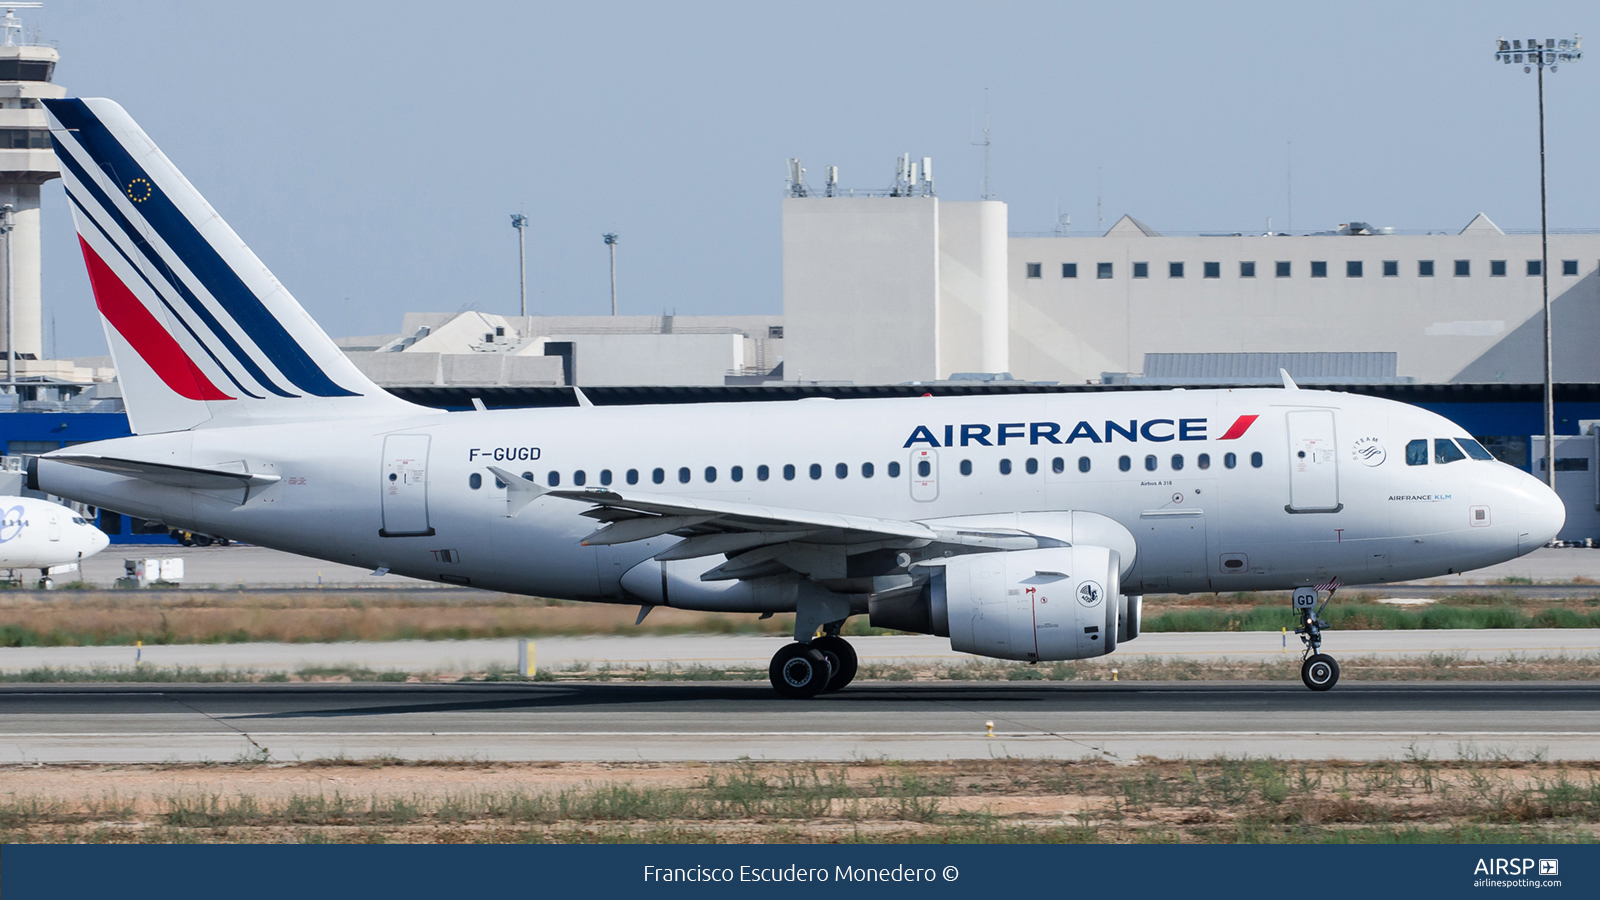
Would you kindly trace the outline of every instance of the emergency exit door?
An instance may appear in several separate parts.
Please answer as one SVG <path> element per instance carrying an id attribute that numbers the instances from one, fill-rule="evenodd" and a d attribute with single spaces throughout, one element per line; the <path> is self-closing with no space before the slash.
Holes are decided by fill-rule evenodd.
<path id="1" fill-rule="evenodd" d="M 910 482 L 912 499 L 921 502 L 929 502 L 937 499 L 939 491 L 938 486 L 938 462 L 937 455 L 933 450 L 919 448 L 910 455 Z"/>
<path id="2" fill-rule="evenodd" d="M 382 526 L 379 535 L 384 537 L 433 535 L 435 530 L 429 526 L 427 500 L 427 461 L 430 438 L 426 435 L 391 435 L 385 438 L 381 488 L 382 506 Z"/>
<path id="3" fill-rule="evenodd" d="M 1334 411 L 1330 410 L 1295 410 L 1287 414 L 1290 479 L 1290 499 L 1287 509 L 1293 513 L 1332 513 L 1342 509 L 1339 497 Z"/>

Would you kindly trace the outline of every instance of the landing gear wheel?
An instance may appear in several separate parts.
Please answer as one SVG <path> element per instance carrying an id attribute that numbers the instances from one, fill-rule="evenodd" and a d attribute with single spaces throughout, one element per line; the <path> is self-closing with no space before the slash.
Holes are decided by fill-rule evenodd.
<path id="1" fill-rule="evenodd" d="M 793 699 L 808 699 L 816 696 L 826 690 L 833 673 L 827 657 L 812 645 L 792 643 L 777 651 L 769 667 L 769 676 L 772 684 L 781 696 Z"/>
<path id="2" fill-rule="evenodd" d="M 37 587 L 41 590 L 52 590 L 54 587 L 54 582 L 50 577 L 46 576 L 41 578 L 38 582 Z"/>
<path id="3" fill-rule="evenodd" d="M 835 635 L 826 635 L 813 641 L 811 646 L 819 651 L 828 659 L 833 673 L 823 692 L 832 692 L 840 690 L 850 683 L 856 675 L 858 667 L 857 654 L 849 642 Z"/>
<path id="4" fill-rule="evenodd" d="M 1339 666 L 1333 657 L 1320 653 L 1308 657 L 1304 662 L 1302 668 L 1302 679 L 1306 686 L 1314 691 L 1328 691 L 1337 683 L 1340 673 Z"/>

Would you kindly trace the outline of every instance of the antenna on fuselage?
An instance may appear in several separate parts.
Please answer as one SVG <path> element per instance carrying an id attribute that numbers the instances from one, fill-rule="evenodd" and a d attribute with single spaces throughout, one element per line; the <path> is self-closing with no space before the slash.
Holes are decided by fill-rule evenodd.
<path id="1" fill-rule="evenodd" d="M 1292 390 L 1300 389 L 1285 368 L 1280 368 L 1280 375 L 1285 389 Z"/>

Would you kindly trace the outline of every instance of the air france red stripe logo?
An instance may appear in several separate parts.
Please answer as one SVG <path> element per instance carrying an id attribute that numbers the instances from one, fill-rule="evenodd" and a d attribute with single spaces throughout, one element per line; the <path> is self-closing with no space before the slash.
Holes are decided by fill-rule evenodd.
<path id="1" fill-rule="evenodd" d="M 1218 440 L 1234 440 L 1243 436 L 1257 419 L 1259 415 L 1241 415 Z"/>
<path id="2" fill-rule="evenodd" d="M 184 398 L 192 400 L 225 400 L 234 399 L 217 388 L 195 364 L 169 333 L 91 247 L 80 236 L 80 241 L 97 306 L 110 324 L 132 347 L 169 388 Z"/>

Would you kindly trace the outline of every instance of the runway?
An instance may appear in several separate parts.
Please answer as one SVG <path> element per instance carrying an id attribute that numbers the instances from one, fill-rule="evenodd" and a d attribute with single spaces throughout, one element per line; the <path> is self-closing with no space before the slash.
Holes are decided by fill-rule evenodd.
<path id="1" fill-rule="evenodd" d="M 1590 759 L 1600 755 L 1600 685 L 1572 683 L 1345 684 L 1326 694 L 1313 694 L 1296 683 L 863 684 L 813 701 L 779 701 L 767 685 L 754 683 L 229 685 L 200 686 L 106 685 L 8 686 L 0 690 L 0 763 L 147 763 L 265 758 L 287 761 L 388 754 L 419 759 L 638 761 L 769 759 L 783 760 L 920 759 L 1019 757 L 1131 761 L 1140 756 L 1207 758 L 1218 754 L 1310 758 L 1383 759 L 1410 755 Z"/>

